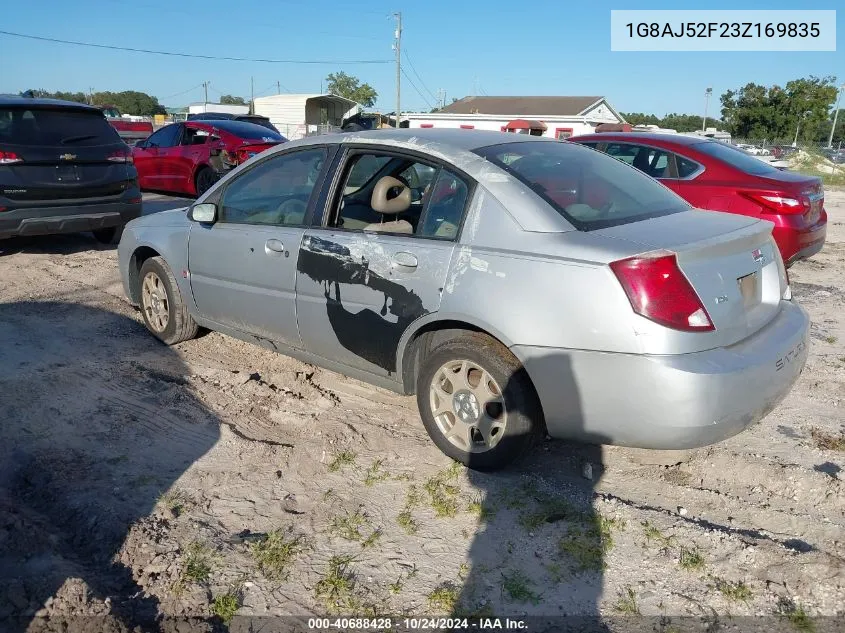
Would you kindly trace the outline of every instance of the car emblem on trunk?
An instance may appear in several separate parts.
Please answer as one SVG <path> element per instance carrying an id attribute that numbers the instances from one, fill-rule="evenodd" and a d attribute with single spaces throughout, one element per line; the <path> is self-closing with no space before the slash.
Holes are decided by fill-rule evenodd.
<path id="1" fill-rule="evenodd" d="M 764 256 L 762 250 L 760 249 L 756 249 L 751 252 L 753 258 L 756 263 L 760 263 L 764 260 Z"/>
<path id="2" fill-rule="evenodd" d="M 60 160 L 64 160 L 68 161 L 77 158 L 77 155 L 68 153 L 61 155 L 59 157 Z"/>

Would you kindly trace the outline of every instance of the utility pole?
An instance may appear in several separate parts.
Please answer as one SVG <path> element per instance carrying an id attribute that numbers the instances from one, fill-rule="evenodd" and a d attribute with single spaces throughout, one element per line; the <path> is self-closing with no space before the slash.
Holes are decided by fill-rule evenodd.
<path id="1" fill-rule="evenodd" d="M 209 83 L 210 82 L 206 81 L 202 84 L 204 88 L 204 112 L 207 112 L 208 96 L 208 87 Z"/>
<path id="2" fill-rule="evenodd" d="M 442 109 L 445 105 L 445 89 L 439 89 L 438 92 L 438 99 L 437 103 L 438 105 L 438 109 Z"/>
<path id="3" fill-rule="evenodd" d="M 833 137 L 837 123 L 840 101 L 841 101 L 842 91 L 845 90 L 845 82 L 839 88 L 837 100 L 835 110 L 832 128 L 829 136 L 828 145 L 829 149 L 832 145 Z"/>
<path id="4" fill-rule="evenodd" d="M 250 114 L 255 114 L 254 107 L 254 77 L 251 77 L 251 91 L 250 110 Z"/>
<path id="5" fill-rule="evenodd" d="M 397 22 L 394 47 L 396 56 L 396 129 L 400 128 L 401 110 L 401 44 L 402 22 L 402 17 L 401 12 L 394 14 Z"/>
<path id="6" fill-rule="evenodd" d="M 280 81 L 277 81 L 277 94 L 281 95 L 281 88 Z"/>
<path id="7" fill-rule="evenodd" d="M 703 121 L 702 128 L 702 132 L 706 131 L 706 122 L 708 111 L 709 102 L 712 92 L 712 87 L 708 87 L 705 91 L 705 104 Z"/>
<path id="8" fill-rule="evenodd" d="M 88 101 L 89 105 L 93 105 L 93 87 L 89 87 L 89 97 Z"/>

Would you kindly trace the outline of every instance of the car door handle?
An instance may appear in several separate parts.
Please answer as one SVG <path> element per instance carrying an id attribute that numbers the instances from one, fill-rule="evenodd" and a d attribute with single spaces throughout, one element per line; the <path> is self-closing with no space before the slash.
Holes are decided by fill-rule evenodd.
<path id="1" fill-rule="evenodd" d="M 272 256 L 276 256 L 280 254 L 284 253 L 285 249 L 283 243 L 277 239 L 270 239 L 265 242 L 265 253 Z"/>
<path id="2" fill-rule="evenodd" d="M 416 269 L 418 262 L 417 257 L 411 253 L 407 252 L 398 252 L 393 255 L 392 262 L 393 268 L 404 269 Z"/>

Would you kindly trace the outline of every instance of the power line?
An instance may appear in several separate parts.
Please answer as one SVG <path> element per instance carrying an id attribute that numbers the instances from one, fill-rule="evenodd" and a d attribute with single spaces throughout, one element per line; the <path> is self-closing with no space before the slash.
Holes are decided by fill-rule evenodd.
<path id="1" fill-rule="evenodd" d="M 415 68 L 410 59 L 407 52 L 407 48 L 403 50 L 405 58 L 420 82 L 423 87 L 434 100 L 437 101 L 437 97 L 430 91 Z"/>
<path id="2" fill-rule="evenodd" d="M 224 61 L 232 61 L 262 63 L 293 64 L 320 64 L 343 65 L 366 64 L 381 64 L 392 63 L 394 60 L 295 60 L 231 57 L 194 54 L 134 48 L 58 39 L 5 31 L 0 30 L 0 35 L 9 36 L 40 41 L 103 49 L 123 51 L 189 58 Z"/>
<path id="3" fill-rule="evenodd" d="M 177 97 L 188 93 L 203 87 L 203 83 L 198 85 L 194 87 L 184 91 L 175 94 L 160 98 L 161 102 L 162 101 Z"/>
<path id="4" fill-rule="evenodd" d="M 426 97 L 419 89 L 410 77 L 405 71 L 404 68 L 400 68 L 402 73 L 420 97 L 427 105 L 431 110 L 433 107 Z"/>

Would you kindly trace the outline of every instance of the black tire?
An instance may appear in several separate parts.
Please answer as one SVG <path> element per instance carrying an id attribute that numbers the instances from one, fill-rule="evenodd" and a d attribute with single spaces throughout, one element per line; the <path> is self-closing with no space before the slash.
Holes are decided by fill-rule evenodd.
<path id="1" fill-rule="evenodd" d="M 139 284 L 138 293 L 141 311 L 147 329 L 155 336 L 167 345 L 172 345 L 194 338 L 198 331 L 198 326 L 190 314 L 181 294 L 175 278 L 169 266 L 161 257 L 153 257 L 146 260 L 141 267 L 139 275 Z M 166 323 L 162 330 L 160 322 L 155 322 L 155 316 L 150 313 L 152 306 L 148 305 L 145 293 L 144 285 L 149 275 L 154 275 L 161 283 L 155 285 L 163 290 L 166 295 L 167 304 L 164 308 L 168 316 Z"/>
<path id="2" fill-rule="evenodd" d="M 204 194 L 207 190 L 213 186 L 218 179 L 216 173 L 210 167 L 201 167 L 195 175 L 195 186 L 197 198 Z"/>
<path id="3" fill-rule="evenodd" d="M 489 336 L 478 333 L 468 333 L 447 341 L 430 351 L 423 360 L 417 383 L 417 399 L 419 411 L 424 425 L 432 440 L 444 454 L 474 470 L 489 471 L 502 469 L 521 457 L 542 437 L 545 426 L 541 407 L 533 385 L 524 368 L 508 349 Z M 494 446 L 482 452 L 476 452 L 464 450 L 449 440 L 439 426 L 432 411 L 431 384 L 443 366 L 450 362 L 465 360 L 480 367 L 492 377 L 504 398 L 504 412 L 507 416 L 504 430 Z"/>
<path id="4" fill-rule="evenodd" d="M 123 225 L 100 229 L 92 231 L 94 236 L 97 241 L 103 244 L 115 245 L 119 243 L 123 230 Z"/>

